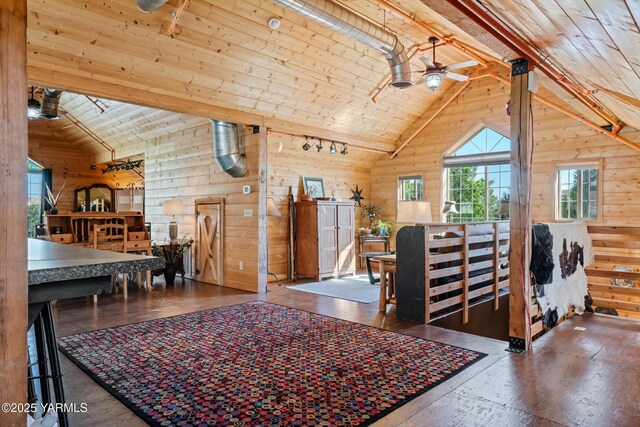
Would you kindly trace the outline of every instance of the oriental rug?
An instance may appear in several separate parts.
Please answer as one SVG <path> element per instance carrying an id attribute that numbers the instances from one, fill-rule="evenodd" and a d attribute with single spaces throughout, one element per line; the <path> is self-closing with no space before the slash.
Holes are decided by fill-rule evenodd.
<path id="1" fill-rule="evenodd" d="M 259 426 L 314 426 L 319 425 L 360 426 L 369 424 L 460 372 L 486 355 L 478 352 L 270 303 L 251 302 L 74 335 L 58 339 L 61 351 L 98 383 L 151 425 L 203 426 L 216 425 Z"/>

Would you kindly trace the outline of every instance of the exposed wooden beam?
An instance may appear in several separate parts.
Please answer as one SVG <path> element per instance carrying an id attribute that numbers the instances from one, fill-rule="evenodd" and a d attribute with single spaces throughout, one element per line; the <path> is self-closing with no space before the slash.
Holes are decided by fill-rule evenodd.
<path id="1" fill-rule="evenodd" d="M 511 90 L 511 104 L 510 137 L 511 141 L 510 222 L 510 248 L 509 257 L 510 275 L 509 273 L 510 285 L 509 348 L 514 350 L 525 351 L 529 348 L 531 341 L 531 330 L 529 309 L 530 295 L 530 278 L 529 274 L 531 221 L 530 210 L 532 151 L 533 147 L 532 94 L 528 89 L 528 61 L 519 60 L 512 65 Z"/>
<path id="2" fill-rule="evenodd" d="M 374 137 L 365 137 L 321 128 L 302 123 L 284 120 L 238 109 L 233 105 L 216 105 L 189 99 L 189 96 L 180 97 L 155 91 L 133 88 L 109 82 L 80 78 L 74 75 L 33 67 L 28 67 L 29 83 L 45 87 L 54 86 L 58 89 L 84 95 L 88 95 L 131 104 L 226 121 L 236 123 L 258 125 L 263 125 L 276 130 L 292 133 L 314 135 L 327 139 L 338 140 L 388 151 L 392 151 L 395 147 L 394 141 L 390 138 Z"/>
<path id="3" fill-rule="evenodd" d="M 25 190 L 28 137 L 24 90 L 27 86 L 26 63 L 27 44 L 26 39 L 27 17 L 27 0 L 3 0 L 0 4 L 0 76 L 0 263 L 0 403 L 26 404 L 27 354 L 27 238 L 26 209 L 27 203 Z M 26 414 L 19 411 L 12 412 L 2 411 L 0 418 L 2 426 L 25 426 Z"/>

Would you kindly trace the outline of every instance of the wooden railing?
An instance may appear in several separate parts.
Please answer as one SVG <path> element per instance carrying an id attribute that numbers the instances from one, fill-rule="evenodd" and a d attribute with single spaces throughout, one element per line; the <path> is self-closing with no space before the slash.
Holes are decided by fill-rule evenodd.
<path id="1" fill-rule="evenodd" d="M 463 324 L 468 322 L 469 303 L 476 298 L 493 293 L 494 310 L 498 310 L 500 290 L 509 286 L 508 274 L 509 222 L 492 222 L 494 223 L 425 224 L 425 282 L 430 286 L 425 286 L 426 324 L 434 314 L 457 306 L 462 308 Z"/>
<path id="2" fill-rule="evenodd" d="M 626 226 L 595 226 L 588 226 L 588 231 L 591 237 L 594 254 L 594 262 L 585 269 L 588 279 L 588 287 L 595 307 L 603 307 L 615 309 L 621 316 L 640 318 L 640 260 L 640 227 Z M 633 287 L 627 287 L 614 284 L 614 281 L 625 282 Z M 616 271 L 616 267 L 623 267 L 632 271 Z"/>

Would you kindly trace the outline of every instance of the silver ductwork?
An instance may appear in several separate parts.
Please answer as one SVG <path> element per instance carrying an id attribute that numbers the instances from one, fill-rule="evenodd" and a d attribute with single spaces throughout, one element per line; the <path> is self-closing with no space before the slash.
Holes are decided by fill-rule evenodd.
<path id="1" fill-rule="evenodd" d="M 244 131 L 235 124 L 216 120 L 212 120 L 214 157 L 216 162 L 221 169 L 232 177 L 242 177 L 246 175 L 247 171 L 247 163 L 245 155 L 240 152 L 241 145 L 244 145 Z"/>
<path id="2" fill-rule="evenodd" d="M 42 102 L 40 116 L 41 117 L 51 120 L 59 119 L 58 109 L 62 91 L 60 91 L 55 89 L 43 88 Z"/>
<path id="3" fill-rule="evenodd" d="M 365 19 L 334 2 L 330 0 L 274 0 L 275 2 L 292 9 L 332 29 L 352 37 L 364 43 L 381 51 L 386 58 L 391 69 L 392 82 L 388 86 L 399 89 L 404 89 L 412 86 L 412 81 L 409 61 L 405 48 L 395 35 L 380 26 Z"/>
<path id="4" fill-rule="evenodd" d="M 136 5 L 137 3 L 138 8 L 144 12 L 148 12 L 149 13 L 154 11 L 158 9 L 165 4 L 169 0 L 136 0 Z"/>

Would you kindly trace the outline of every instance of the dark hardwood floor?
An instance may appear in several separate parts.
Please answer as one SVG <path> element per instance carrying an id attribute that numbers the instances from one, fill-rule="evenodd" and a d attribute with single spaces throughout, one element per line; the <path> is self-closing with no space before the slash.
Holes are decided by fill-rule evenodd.
<path id="1" fill-rule="evenodd" d="M 518 426 L 522 425 L 539 426 L 640 426 L 640 322 L 593 315 L 577 316 L 565 322 L 534 343 L 533 351 L 523 355 L 505 352 L 507 343 L 430 326 L 412 324 L 396 320 L 393 306 L 386 314 L 378 313 L 377 302 L 365 304 L 310 294 L 270 285 L 267 295 L 252 294 L 187 280 L 183 286 L 178 279 L 176 286 L 155 285 L 153 292 L 149 293 L 131 287 L 128 301 L 123 300 L 122 293 L 99 297 L 99 304 L 93 304 L 90 298 L 62 301 L 55 305 L 54 312 L 58 334 L 62 336 L 210 308 L 258 300 L 268 301 L 424 338 L 435 340 L 483 352 L 490 355 L 463 372 L 403 406 L 375 424 L 381 426 Z M 112 426 L 125 427 L 145 425 L 139 418 L 62 356 L 67 402 L 87 403 L 88 413 L 70 415 L 72 426 Z"/>

